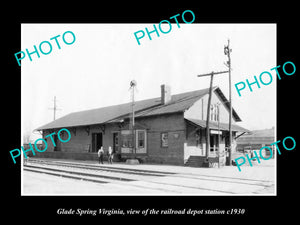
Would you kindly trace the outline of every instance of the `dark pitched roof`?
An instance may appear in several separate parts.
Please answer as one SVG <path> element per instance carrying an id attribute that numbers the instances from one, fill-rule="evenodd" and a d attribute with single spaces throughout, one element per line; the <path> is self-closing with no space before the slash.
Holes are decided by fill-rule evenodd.
<path id="1" fill-rule="evenodd" d="M 53 121 L 38 128 L 36 130 L 50 129 L 54 128 L 67 127 L 82 126 L 96 124 L 101 124 L 109 121 L 120 116 L 129 114 L 131 111 L 131 103 L 122 104 L 94 109 L 81 111 L 77 112 L 71 113 Z M 154 98 L 156 99 L 151 99 L 135 102 L 135 110 L 140 110 L 154 106 L 160 104 L 160 98 Z"/>
<path id="2" fill-rule="evenodd" d="M 88 110 L 71 113 L 56 120 L 42 126 L 36 129 L 37 130 L 49 129 L 66 127 L 83 126 L 91 125 L 96 124 L 101 124 L 109 122 L 113 122 L 118 120 L 122 118 L 128 118 L 131 112 L 131 103 L 122 104 L 89 110 Z M 189 92 L 173 95 L 170 102 L 166 105 L 162 105 L 160 97 L 135 102 L 135 111 L 136 117 L 150 116 L 171 113 L 182 112 L 189 108 L 198 100 L 208 93 L 209 89 L 205 89 Z M 226 107 L 226 102 L 227 100 L 221 91 L 218 87 L 214 87 L 213 89 L 217 94 L 221 95 L 221 99 L 224 100 Z M 233 109 L 233 116 L 236 121 L 241 121 L 241 120 Z"/>

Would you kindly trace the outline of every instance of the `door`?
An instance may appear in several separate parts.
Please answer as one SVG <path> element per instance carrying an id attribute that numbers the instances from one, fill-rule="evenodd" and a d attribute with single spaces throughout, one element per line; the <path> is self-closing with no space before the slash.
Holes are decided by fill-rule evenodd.
<path id="1" fill-rule="evenodd" d="M 218 136 L 214 134 L 210 134 L 210 155 L 215 156 L 218 151 Z"/>
<path id="2" fill-rule="evenodd" d="M 102 145 L 103 147 L 102 138 L 102 133 L 92 133 L 92 152 L 97 152 L 101 147 Z"/>
<path id="3" fill-rule="evenodd" d="M 118 132 L 114 132 L 113 135 L 113 153 L 118 153 L 119 151 L 119 133 Z"/>
<path id="4" fill-rule="evenodd" d="M 54 142 L 56 146 L 52 145 L 54 146 L 54 151 L 60 151 L 61 150 L 60 146 L 60 142 L 58 142 L 58 137 L 56 133 L 55 135 L 53 135 Z"/>
<path id="5" fill-rule="evenodd" d="M 139 153 L 145 153 L 147 152 L 146 147 L 147 142 L 146 137 L 146 130 L 136 130 L 136 152 Z"/>

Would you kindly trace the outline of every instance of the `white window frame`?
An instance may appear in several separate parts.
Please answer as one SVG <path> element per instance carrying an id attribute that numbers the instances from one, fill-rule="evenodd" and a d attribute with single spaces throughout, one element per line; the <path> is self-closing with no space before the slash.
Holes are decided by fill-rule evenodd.
<path id="1" fill-rule="evenodd" d="M 147 153 L 147 134 L 146 130 L 136 130 L 136 146 L 135 144 L 136 148 L 136 153 Z M 138 134 L 139 132 L 143 132 L 144 134 L 144 146 L 143 148 L 139 148 L 138 143 L 139 140 L 138 139 L 139 135 Z"/>

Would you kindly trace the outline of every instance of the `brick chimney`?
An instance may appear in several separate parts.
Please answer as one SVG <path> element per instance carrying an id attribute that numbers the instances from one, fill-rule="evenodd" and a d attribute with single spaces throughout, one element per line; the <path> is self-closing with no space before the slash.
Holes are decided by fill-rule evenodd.
<path id="1" fill-rule="evenodd" d="M 164 84 L 162 85 L 161 86 L 161 102 L 163 105 L 168 104 L 171 100 L 171 90 L 170 86 Z"/>

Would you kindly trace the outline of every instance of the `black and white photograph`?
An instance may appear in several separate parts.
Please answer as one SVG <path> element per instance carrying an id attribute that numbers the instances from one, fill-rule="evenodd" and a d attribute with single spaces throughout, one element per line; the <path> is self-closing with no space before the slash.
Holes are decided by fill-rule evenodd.
<path id="1" fill-rule="evenodd" d="M 179 24 L 166 22 L 157 25 L 149 24 L 21 24 L 21 48 L 25 53 L 24 59 L 20 60 L 22 67 L 22 137 L 26 158 L 22 153 L 22 195 L 29 195 L 276 195 L 276 148 L 272 144 L 276 139 L 276 79 L 269 78 L 268 74 L 260 76 L 263 71 L 268 71 L 275 78 L 276 72 L 269 69 L 276 67 L 276 24 L 203 24 L 185 23 L 180 17 Z M 192 17 L 188 18 L 188 11 L 185 19 L 191 21 Z"/>
<path id="2" fill-rule="evenodd" d="M 228 224 L 246 222 L 265 224 L 284 218 L 290 220 L 297 215 L 297 190 L 298 154 L 296 145 L 298 129 L 297 124 L 297 45 L 296 6 L 287 2 L 269 4 L 214 2 L 182 7 L 175 4 L 161 4 L 139 2 L 134 5 L 127 2 L 123 6 L 115 2 L 113 7 L 97 2 L 66 2 L 68 6 L 64 7 L 63 2 L 33 5 L 26 2 L 27 6 L 4 7 L 3 30 L 3 70 L 2 83 L 3 155 L 2 160 L 4 208 L 3 215 L 12 221 L 20 218 L 23 222 L 32 224 L 45 222 L 64 223 L 103 224 L 144 222 L 167 223 L 191 223 L 193 219 L 197 224 L 203 222 Z"/>

